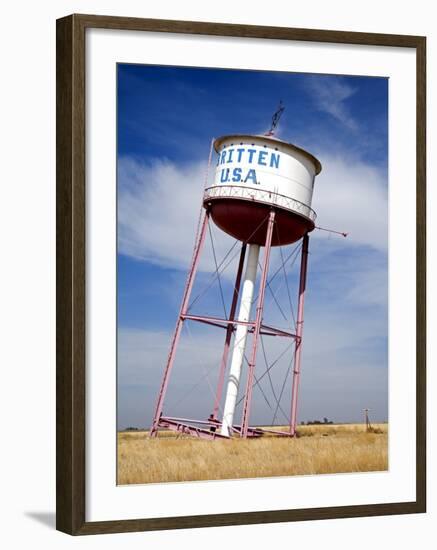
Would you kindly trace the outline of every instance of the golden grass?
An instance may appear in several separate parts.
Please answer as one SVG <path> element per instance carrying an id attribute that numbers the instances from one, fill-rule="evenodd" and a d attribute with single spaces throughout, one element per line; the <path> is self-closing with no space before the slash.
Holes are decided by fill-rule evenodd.
<path id="1" fill-rule="evenodd" d="M 209 441 L 183 436 L 178 438 L 173 432 L 160 432 L 159 438 L 150 439 L 146 431 L 118 432 L 118 485 L 147 483 L 284 476 L 355 472 L 382 471 L 388 469 L 388 425 L 382 424 L 373 426 L 375 433 L 368 433 L 363 424 L 346 424 L 342 425 L 323 425 L 299 426 L 298 432 L 301 437 L 292 439 L 266 436 L 258 439 L 238 439 Z"/>

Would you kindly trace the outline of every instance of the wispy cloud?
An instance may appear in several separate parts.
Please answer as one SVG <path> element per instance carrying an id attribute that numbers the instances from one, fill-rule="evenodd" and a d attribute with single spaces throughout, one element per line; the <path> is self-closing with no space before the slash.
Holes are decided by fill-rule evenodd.
<path id="1" fill-rule="evenodd" d="M 371 407 L 375 419 L 385 420 L 387 416 L 387 379 L 385 350 L 380 341 L 385 329 L 383 322 L 369 323 L 368 318 L 350 309 L 342 309 L 334 300 L 330 305 L 310 301 L 307 308 L 303 355 L 302 385 L 299 415 L 300 420 L 328 417 L 338 421 L 358 421 L 365 406 Z M 118 362 L 119 366 L 119 427 L 130 425 L 145 426 L 150 425 L 171 339 L 171 331 L 161 332 L 144 330 L 120 329 L 119 334 Z M 192 325 L 191 330 L 183 333 L 166 400 L 165 410 L 166 414 L 204 419 L 210 414 L 216 387 L 223 341 L 217 333 L 207 332 Z M 264 377 L 261 385 L 263 395 L 258 387 L 254 391 L 254 399 L 252 421 L 260 424 L 272 421 L 275 402 L 268 379 Z M 270 372 L 273 386 L 278 396 L 293 354 L 290 348 Z M 284 351 L 289 342 L 282 339 L 264 338 L 265 352 L 270 362 Z M 288 412 L 291 386 L 290 373 L 281 402 L 284 411 Z M 261 376 L 266 369 L 260 352 L 257 364 L 257 377 Z M 246 369 L 244 369 L 242 384 L 244 388 Z M 281 412 L 277 420 L 285 422 Z M 344 398 L 338 400 L 340 393 Z"/>
<path id="2" fill-rule="evenodd" d="M 328 228 L 349 233 L 347 240 L 341 246 L 361 245 L 368 246 L 376 250 L 386 251 L 388 234 L 388 196 L 385 175 L 377 168 L 352 156 L 334 156 L 321 153 L 319 157 L 323 166 L 322 173 L 316 178 L 314 198 L 312 206 L 318 215 L 317 224 Z"/>
<path id="3" fill-rule="evenodd" d="M 146 427 L 150 426 L 157 395 L 167 357 L 172 334 L 171 332 L 120 328 L 118 332 L 118 368 L 119 412 L 118 423 L 121 428 L 131 425 Z M 194 326 L 188 330 L 186 325 L 183 330 L 167 396 L 165 410 L 167 414 L 206 417 L 212 412 L 211 408 L 214 401 L 214 393 L 220 358 L 222 341 L 210 332 L 204 330 L 199 334 Z M 192 388 L 196 384 L 196 392 L 192 394 Z M 193 395 L 197 398 L 192 400 Z"/>
<path id="4" fill-rule="evenodd" d="M 316 108 L 321 111 L 328 113 L 351 130 L 358 130 L 358 124 L 350 112 L 347 105 L 347 100 L 356 93 L 356 89 L 342 81 L 341 77 L 328 79 L 318 76 L 310 76 L 305 81 L 305 86 L 315 104 Z"/>
<path id="5" fill-rule="evenodd" d="M 147 165 L 127 157 L 120 159 L 118 170 L 118 227 L 119 231 L 118 244 L 118 252 L 139 260 L 144 260 L 162 267 L 186 270 L 192 255 L 196 230 L 201 210 L 202 195 L 206 172 L 206 162 L 179 164 L 158 160 Z M 233 243 L 232 239 L 212 225 L 211 230 L 218 259 L 222 258 Z M 216 268 L 210 245 L 206 246 L 200 266 L 201 271 L 212 272 Z"/>
<path id="6" fill-rule="evenodd" d="M 206 167 L 205 163 L 177 164 L 166 161 L 156 161 L 147 165 L 126 157 L 119 161 L 119 195 L 118 200 L 119 252 L 136 259 L 148 261 L 160 266 L 186 270 L 191 257 L 195 232 L 201 206 L 201 200 Z M 318 225 L 350 233 L 347 241 L 334 240 L 329 246 L 346 247 L 367 246 L 374 250 L 385 251 L 387 247 L 387 190 L 383 175 L 375 168 L 357 159 L 336 157 L 321 154 L 323 170 L 316 180 L 313 207 L 318 214 Z M 218 257 L 224 256 L 232 240 L 213 227 Z M 213 259 L 208 246 L 200 269 L 207 271 L 214 271 Z M 313 235 L 317 238 L 325 238 L 323 234 L 316 231 Z"/>

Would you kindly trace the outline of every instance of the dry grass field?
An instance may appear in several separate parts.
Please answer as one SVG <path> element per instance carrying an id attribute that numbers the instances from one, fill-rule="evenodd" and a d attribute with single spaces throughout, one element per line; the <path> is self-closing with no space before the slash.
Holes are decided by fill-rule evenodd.
<path id="1" fill-rule="evenodd" d="M 146 431 L 118 432 L 118 485 L 164 482 L 263 477 L 375 471 L 383 471 L 388 469 L 388 424 L 373 425 L 374 431 L 369 433 L 363 424 L 346 424 L 341 425 L 322 425 L 300 426 L 298 432 L 300 437 L 292 439 L 267 436 L 249 440 L 240 439 L 207 441 L 184 436 L 177 437 L 173 432 L 160 432 L 158 438 L 150 439 Z"/>

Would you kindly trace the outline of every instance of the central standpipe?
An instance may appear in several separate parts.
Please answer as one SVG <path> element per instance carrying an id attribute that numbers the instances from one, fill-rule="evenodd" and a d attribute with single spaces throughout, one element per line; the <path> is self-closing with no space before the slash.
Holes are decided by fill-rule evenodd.
<path id="1" fill-rule="evenodd" d="M 242 367 L 244 360 L 244 356 L 249 325 L 245 324 L 238 324 L 235 333 L 230 370 L 229 375 L 221 429 L 221 435 L 228 436 L 232 435 L 233 420 L 236 404 Z M 251 311 L 256 280 L 257 267 L 259 258 L 260 246 L 256 244 L 250 244 L 249 249 L 248 258 L 243 283 L 240 306 L 237 321 L 241 323 L 249 323 Z"/>

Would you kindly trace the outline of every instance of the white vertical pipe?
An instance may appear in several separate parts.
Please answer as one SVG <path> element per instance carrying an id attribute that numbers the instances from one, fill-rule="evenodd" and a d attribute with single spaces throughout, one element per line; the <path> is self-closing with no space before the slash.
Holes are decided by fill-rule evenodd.
<path id="1" fill-rule="evenodd" d="M 245 325 L 237 325 L 234 338 L 231 363 L 229 375 L 221 429 L 221 435 L 232 436 L 233 419 L 235 410 L 241 371 L 243 363 L 247 337 L 249 326 Z M 252 243 L 249 247 L 248 258 L 242 287 L 238 321 L 247 322 L 250 320 L 250 316 L 255 286 L 260 246 Z"/>

